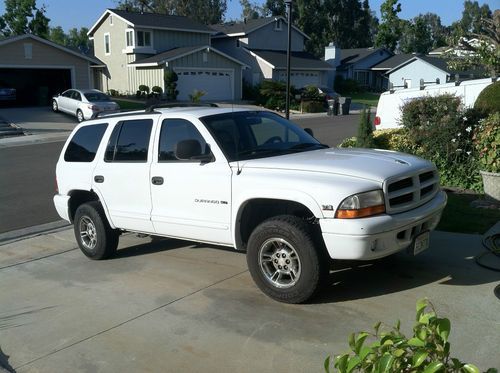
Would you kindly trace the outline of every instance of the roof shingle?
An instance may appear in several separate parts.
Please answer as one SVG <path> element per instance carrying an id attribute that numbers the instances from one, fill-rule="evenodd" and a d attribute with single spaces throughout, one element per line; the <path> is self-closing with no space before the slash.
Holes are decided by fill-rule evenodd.
<path id="1" fill-rule="evenodd" d="M 334 68 L 327 63 L 306 52 L 291 52 L 291 69 L 311 69 L 330 70 Z M 249 50 L 275 67 L 275 69 L 286 69 L 287 63 L 287 51 L 264 50 L 254 49 L 249 49 Z"/>

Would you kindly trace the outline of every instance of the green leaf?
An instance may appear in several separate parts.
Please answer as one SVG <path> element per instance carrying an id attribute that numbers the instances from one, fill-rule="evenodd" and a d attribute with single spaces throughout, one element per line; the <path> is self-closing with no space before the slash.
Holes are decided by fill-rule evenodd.
<path id="1" fill-rule="evenodd" d="M 494 368 L 490 368 L 485 372 L 488 373 L 498 373 L 498 370 Z"/>
<path id="2" fill-rule="evenodd" d="M 416 334 L 419 340 L 425 341 L 427 336 L 427 331 L 425 327 L 423 327 L 418 330 Z"/>
<path id="3" fill-rule="evenodd" d="M 408 345 L 413 346 L 420 347 L 424 347 L 426 343 L 419 339 L 414 337 L 409 340 L 408 341 Z"/>
<path id="4" fill-rule="evenodd" d="M 397 349 L 391 354 L 396 357 L 401 357 L 405 352 L 405 350 L 403 349 Z"/>
<path id="5" fill-rule="evenodd" d="M 354 352 L 355 346 L 355 333 L 351 333 L 353 334 L 350 334 L 348 341 L 350 347 Z"/>
<path id="6" fill-rule="evenodd" d="M 435 362 L 430 363 L 423 372 L 424 373 L 433 373 L 437 372 L 442 368 L 444 367 L 444 363 L 440 362 L 435 361 Z"/>
<path id="7" fill-rule="evenodd" d="M 401 323 L 399 319 L 398 319 L 396 324 L 396 328 L 399 332 L 400 328 Z"/>
<path id="8" fill-rule="evenodd" d="M 324 366 L 325 372 L 328 373 L 330 372 L 330 356 L 329 356 L 325 359 Z"/>
<path id="9" fill-rule="evenodd" d="M 347 354 L 346 354 L 336 357 L 335 366 L 339 371 L 341 373 L 345 373 L 347 368 L 348 358 L 349 360 L 349 355 Z"/>
<path id="10" fill-rule="evenodd" d="M 468 373 L 480 373 L 479 369 L 474 365 L 472 364 L 465 364 L 463 367 L 464 370 Z"/>
<path id="11" fill-rule="evenodd" d="M 360 353 L 359 351 L 359 356 L 361 360 L 365 360 L 365 359 L 373 350 L 372 348 L 368 347 L 364 346 L 366 347 L 361 348 Z"/>
<path id="12" fill-rule="evenodd" d="M 432 319 L 436 316 L 434 312 L 429 312 L 431 313 L 425 313 L 420 316 L 418 320 L 420 323 L 428 325 L 431 320 Z"/>
<path id="13" fill-rule="evenodd" d="M 349 360 L 347 368 L 347 373 L 353 372 L 351 371 L 356 368 L 361 362 L 361 360 L 358 356 L 354 356 Z"/>
<path id="14" fill-rule="evenodd" d="M 438 333 L 445 343 L 446 341 L 447 343 L 451 328 L 451 324 L 448 318 L 442 318 L 442 319 L 438 319 L 437 330 Z"/>
<path id="15" fill-rule="evenodd" d="M 381 324 L 380 320 L 379 322 L 375 323 L 373 327 L 375 331 L 375 333 L 377 336 L 381 325 Z"/>
<path id="16" fill-rule="evenodd" d="M 420 366 L 425 360 L 427 358 L 428 354 L 429 353 L 423 350 L 418 350 L 413 357 L 413 366 L 416 367 Z"/>
<path id="17" fill-rule="evenodd" d="M 416 311 L 417 315 L 416 316 L 416 320 L 419 321 L 420 317 L 420 316 L 424 311 L 428 304 L 428 299 L 426 298 L 421 298 L 423 299 L 419 299 L 416 304 Z"/>
<path id="18" fill-rule="evenodd" d="M 391 371 L 391 367 L 394 361 L 394 357 L 391 355 L 389 354 L 385 354 L 380 358 L 378 366 L 379 369 L 377 370 L 382 373 L 385 372 L 389 372 Z"/>
<path id="19" fill-rule="evenodd" d="M 454 369 L 457 370 L 461 368 L 463 364 L 460 362 L 461 361 L 455 358 L 450 359 L 452 360 L 453 366 Z"/>
<path id="20" fill-rule="evenodd" d="M 354 352 L 359 355 L 359 352 L 369 334 L 364 332 L 363 332 L 357 335 L 356 339 Z"/>

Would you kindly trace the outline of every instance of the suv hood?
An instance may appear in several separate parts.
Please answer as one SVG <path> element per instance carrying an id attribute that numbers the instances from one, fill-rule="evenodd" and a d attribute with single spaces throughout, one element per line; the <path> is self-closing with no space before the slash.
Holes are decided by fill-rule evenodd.
<path id="1" fill-rule="evenodd" d="M 250 168 L 291 170 L 337 174 L 376 181 L 381 183 L 388 178 L 405 174 L 412 173 L 418 170 L 434 168 L 432 163 L 421 158 L 403 153 L 384 150 L 360 149 L 331 148 L 313 151 L 309 151 L 272 157 L 243 161 L 239 163 L 242 170 Z"/>

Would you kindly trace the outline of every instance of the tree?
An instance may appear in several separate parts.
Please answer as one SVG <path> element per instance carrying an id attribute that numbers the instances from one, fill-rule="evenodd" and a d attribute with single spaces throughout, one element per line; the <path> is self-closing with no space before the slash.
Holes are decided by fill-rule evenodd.
<path id="1" fill-rule="evenodd" d="M 68 33 L 66 45 L 75 48 L 79 49 L 83 53 L 88 53 L 91 46 L 90 41 L 87 35 L 89 28 L 83 27 L 79 30 L 75 28 L 70 29 Z"/>
<path id="2" fill-rule="evenodd" d="M 48 25 L 50 20 L 45 15 L 45 7 L 37 8 L 35 0 L 5 0 L 5 12 L 0 21 L 0 31 L 4 36 L 19 35 L 30 33 L 43 37 L 47 37 L 49 33 L 49 29 Z"/>
<path id="3" fill-rule="evenodd" d="M 221 23 L 224 19 L 224 15 L 227 9 L 227 0 L 119 0 L 118 9 L 129 9 L 135 11 L 145 11 L 153 13 L 185 16 L 198 21 L 204 24 L 214 24 Z"/>
<path id="4" fill-rule="evenodd" d="M 242 18 L 245 19 L 256 19 L 260 18 L 261 14 L 263 13 L 263 9 L 255 3 L 252 3 L 248 0 L 240 0 L 240 3 L 242 7 Z"/>
<path id="5" fill-rule="evenodd" d="M 54 28 L 50 28 L 49 36 L 48 39 L 58 44 L 63 45 L 67 45 L 68 41 L 68 37 L 65 33 L 61 26 L 58 26 Z"/>
<path id="6" fill-rule="evenodd" d="M 284 1 L 285 0 L 266 0 L 266 2 L 263 8 L 264 10 L 264 14 L 267 16 L 286 16 L 286 5 Z"/>
<path id="7" fill-rule="evenodd" d="M 399 48 L 404 53 L 419 53 L 426 54 L 433 48 L 432 31 L 430 26 L 426 20 L 421 14 L 410 21 L 402 21 L 402 31 Z"/>
<path id="8" fill-rule="evenodd" d="M 399 0 L 385 0 L 380 9 L 381 13 L 381 19 L 382 23 L 379 25 L 379 29 L 375 41 L 375 45 L 379 47 L 385 47 L 393 52 L 396 48 L 401 36 L 401 21 L 397 15 L 401 10 L 401 4 L 399 4 Z"/>

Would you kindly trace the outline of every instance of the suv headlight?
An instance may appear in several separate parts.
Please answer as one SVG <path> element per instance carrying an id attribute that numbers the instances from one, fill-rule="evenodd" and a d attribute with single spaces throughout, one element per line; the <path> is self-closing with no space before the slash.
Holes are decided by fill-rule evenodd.
<path id="1" fill-rule="evenodd" d="M 339 206 L 335 215 L 336 218 L 345 219 L 361 218 L 380 214 L 385 212 L 385 205 L 383 191 L 381 190 L 377 190 L 373 191 L 361 193 L 350 196 L 343 200 Z"/>

